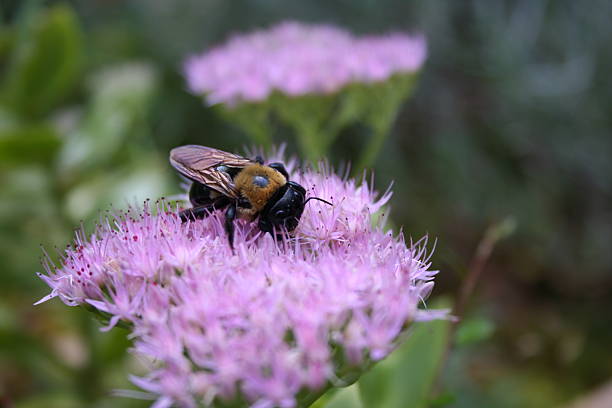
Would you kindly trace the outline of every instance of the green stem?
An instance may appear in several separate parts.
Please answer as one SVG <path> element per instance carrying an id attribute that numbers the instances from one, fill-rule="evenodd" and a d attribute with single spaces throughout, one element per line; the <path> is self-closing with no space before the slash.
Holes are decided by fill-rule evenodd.
<path id="1" fill-rule="evenodd" d="M 451 350 L 454 345 L 454 339 L 457 328 L 463 318 L 466 306 L 486 266 L 497 243 L 501 240 L 512 234 L 516 226 L 515 221 L 511 216 L 506 218 L 488 227 L 478 244 L 474 254 L 468 266 L 467 275 L 463 280 L 454 304 L 452 314 L 456 319 L 450 327 L 446 342 L 445 349 L 433 381 L 434 387 L 434 392 L 438 392 L 441 386 L 443 368 L 447 365 Z"/>
<path id="2" fill-rule="evenodd" d="M 326 143 L 321 138 L 321 132 L 318 132 L 315 126 L 302 125 L 296 128 L 296 136 L 303 155 L 310 161 L 315 164 L 326 156 L 327 150 Z"/>
<path id="3" fill-rule="evenodd" d="M 321 397 L 329 390 L 333 387 L 328 382 L 324 387 L 319 390 L 310 391 L 304 395 L 297 398 L 297 408 L 305 408 L 309 407 Z"/>
<path id="4" fill-rule="evenodd" d="M 252 124 L 249 126 L 243 126 L 243 128 L 251 137 L 257 145 L 268 149 L 272 146 L 272 142 L 271 133 L 269 127 L 262 124 Z"/>
<path id="5" fill-rule="evenodd" d="M 402 76 L 400 75 L 385 83 L 381 84 L 381 88 L 373 88 L 373 94 L 368 104 L 369 108 L 366 114 L 364 122 L 369 125 L 372 130 L 372 136 L 368 141 L 356 165 L 353 170 L 353 175 L 357 175 L 365 169 L 372 166 L 379 155 L 381 150 L 398 113 L 400 107 L 403 102 L 408 96 L 416 75 Z"/>
<path id="6" fill-rule="evenodd" d="M 79 330 L 89 348 L 89 354 L 87 362 L 84 366 L 74 371 L 74 383 L 75 389 L 81 400 L 85 402 L 90 402 L 99 398 L 103 393 L 100 380 L 102 375 L 101 368 L 101 363 L 99 355 L 100 352 L 97 340 L 97 326 L 92 320 L 88 313 L 84 313 L 79 310 L 79 314 L 77 315 Z"/>
<path id="7" fill-rule="evenodd" d="M 390 120 L 373 127 L 372 136 L 368 141 L 359 158 L 356 165 L 353 169 L 353 176 L 356 176 L 360 174 L 366 169 L 372 166 L 379 155 L 382 148 L 387 137 L 392 121 Z"/>
<path id="8" fill-rule="evenodd" d="M 233 123 L 241 129 L 252 139 L 254 143 L 261 147 L 268 148 L 272 147 L 272 127 L 270 121 L 270 114 L 268 106 L 264 104 L 249 103 L 245 103 L 232 108 L 228 108 L 224 106 L 219 106 L 218 111 L 231 123 Z"/>

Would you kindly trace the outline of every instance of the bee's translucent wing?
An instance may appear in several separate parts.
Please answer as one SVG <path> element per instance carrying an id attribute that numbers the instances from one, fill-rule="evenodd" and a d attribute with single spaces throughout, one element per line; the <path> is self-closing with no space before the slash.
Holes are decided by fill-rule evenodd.
<path id="1" fill-rule="evenodd" d="M 254 163 L 253 161 L 237 155 L 208 147 L 196 145 L 187 145 L 172 149 L 170 153 L 170 163 L 182 174 L 186 177 L 192 180 L 203 184 L 230 198 L 238 198 L 239 194 L 233 182 L 231 177 L 227 172 L 218 170 L 219 165 L 231 168 L 242 168 Z"/>

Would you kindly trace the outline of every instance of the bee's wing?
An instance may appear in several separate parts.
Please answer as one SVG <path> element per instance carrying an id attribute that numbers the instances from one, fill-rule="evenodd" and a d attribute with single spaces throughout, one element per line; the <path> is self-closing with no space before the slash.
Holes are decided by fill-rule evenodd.
<path id="1" fill-rule="evenodd" d="M 203 184 L 231 198 L 238 198 L 239 194 L 229 174 L 225 172 L 215 170 L 218 166 L 222 165 L 235 168 L 242 168 L 255 162 L 243 157 L 216 149 L 197 145 L 187 145 L 172 149 L 170 153 L 170 163 L 182 174 L 192 180 Z"/>

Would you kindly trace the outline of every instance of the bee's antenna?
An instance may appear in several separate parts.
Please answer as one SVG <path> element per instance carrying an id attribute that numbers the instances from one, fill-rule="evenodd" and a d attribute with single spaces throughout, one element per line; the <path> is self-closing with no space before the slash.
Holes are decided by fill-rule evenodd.
<path id="1" fill-rule="evenodd" d="M 309 197 L 304 203 L 304 205 L 309 201 L 314 199 L 315 200 L 321 201 L 331 206 L 333 206 L 333 204 L 321 198 L 315 197 Z"/>

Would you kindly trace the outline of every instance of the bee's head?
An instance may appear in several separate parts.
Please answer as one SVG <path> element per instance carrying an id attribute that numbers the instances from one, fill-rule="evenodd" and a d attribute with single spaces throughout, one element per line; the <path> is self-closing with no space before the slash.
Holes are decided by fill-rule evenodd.
<path id="1" fill-rule="evenodd" d="M 302 186 L 295 182 L 289 181 L 275 192 L 262 211 L 259 220 L 259 227 L 261 231 L 273 233 L 275 230 L 277 234 L 283 230 L 292 231 L 297 227 L 306 203 L 312 199 L 322 201 L 332 206 L 332 204 L 322 199 L 315 197 L 305 198 L 306 191 Z"/>
<path id="2" fill-rule="evenodd" d="M 289 181 L 277 190 L 267 203 L 261 213 L 259 220 L 259 228 L 265 232 L 271 232 L 274 230 L 282 230 L 293 231 L 297 226 L 304 209 L 306 191 L 302 186 L 295 182 Z"/>

